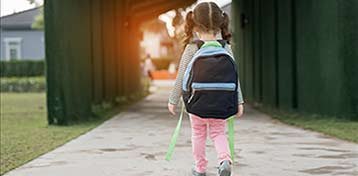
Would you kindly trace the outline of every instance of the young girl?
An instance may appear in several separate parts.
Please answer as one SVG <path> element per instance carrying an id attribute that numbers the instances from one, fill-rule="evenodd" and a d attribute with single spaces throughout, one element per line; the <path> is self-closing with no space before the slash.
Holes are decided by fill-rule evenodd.
<path id="1" fill-rule="evenodd" d="M 175 116 L 175 109 L 182 94 L 182 88 L 183 76 L 186 69 L 193 56 L 199 48 L 196 44 L 192 42 L 194 33 L 196 33 L 199 40 L 206 42 L 215 42 L 219 39 L 229 41 L 231 36 L 228 29 L 229 21 L 228 15 L 224 12 L 213 2 L 205 2 L 197 5 L 194 10 L 189 12 L 186 17 L 185 31 L 186 35 L 185 43 L 186 45 L 180 61 L 178 76 L 177 76 L 174 89 L 171 92 L 169 99 L 168 108 L 171 113 Z M 226 120 L 222 119 L 206 117 L 204 118 L 193 114 L 189 114 L 191 122 L 192 134 L 192 149 L 195 162 L 195 167 L 192 172 L 194 176 L 205 176 L 207 161 L 205 154 L 205 150 L 207 134 L 207 130 L 208 128 L 208 133 L 214 144 L 217 153 L 219 165 L 219 176 L 231 176 L 231 163 L 232 163 L 225 131 L 226 125 Z M 243 99 L 240 87 L 238 83 L 237 94 L 238 92 L 238 112 L 235 116 L 240 117 L 243 113 Z M 231 45 L 226 44 L 225 49 L 232 55 Z"/>

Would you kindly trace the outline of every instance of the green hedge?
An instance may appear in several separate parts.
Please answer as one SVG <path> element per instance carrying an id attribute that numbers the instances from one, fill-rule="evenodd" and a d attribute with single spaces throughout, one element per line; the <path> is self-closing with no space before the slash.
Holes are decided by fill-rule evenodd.
<path id="1" fill-rule="evenodd" d="M 40 60 L 36 61 L 32 60 L 22 60 L 20 61 L 0 61 L 0 76 L 3 77 L 20 77 L 39 76 L 43 76 L 45 72 L 45 68 L 44 60 Z"/>
<path id="2" fill-rule="evenodd" d="M 3 92 L 44 92 L 46 88 L 45 83 L 45 78 L 43 77 L 13 77 L 5 78 L 3 76 L 0 80 L 0 91 Z"/>

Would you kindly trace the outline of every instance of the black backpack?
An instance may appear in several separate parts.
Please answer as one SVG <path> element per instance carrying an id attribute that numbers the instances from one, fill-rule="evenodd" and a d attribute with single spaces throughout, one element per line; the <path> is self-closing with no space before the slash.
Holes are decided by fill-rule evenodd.
<path id="1" fill-rule="evenodd" d="M 199 49 L 194 55 L 191 61 L 188 65 L 184 75 L 182 88 L 183 94 L 183 98 L 187 112 L 203 118 L 207 118 L 226 119 L 238 112 L 238 95 L 237 91 L 238 87 L 238 75 L 235 61 L 233 57 L 225 48 L 226 41 L 219 40 L 220 46 L 205 46 L 203 41 L 196 41 Z"/>

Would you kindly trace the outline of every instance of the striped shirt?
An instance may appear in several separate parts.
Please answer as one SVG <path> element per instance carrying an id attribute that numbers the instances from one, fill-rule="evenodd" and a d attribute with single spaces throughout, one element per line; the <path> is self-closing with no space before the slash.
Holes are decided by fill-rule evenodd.
<path id="1" fill-rule="evenodd" d="M 182 94 L 182 87 L 183 77 L 186 69 L 191 60 L 198 49 L 197 45 L 193 43 L 191 43 L 187 45 L 186 46 L 181 57 L 179 68 L 174 87 L 170 93 L 169 99 L 169 103 L 174 105 L 178 104 L 179 101 Z M 238 81 L 238 90 L 237 88 L 238 94 L 238 103 L 240 104 L 244 103 L 242 94 L 240 86 L 240 81 Z M 225 49 L 232 55 L 233 55 L 232 48 L 231 50 L 231 45 L 227 44 L 226 46 L 225 44 Z"/>

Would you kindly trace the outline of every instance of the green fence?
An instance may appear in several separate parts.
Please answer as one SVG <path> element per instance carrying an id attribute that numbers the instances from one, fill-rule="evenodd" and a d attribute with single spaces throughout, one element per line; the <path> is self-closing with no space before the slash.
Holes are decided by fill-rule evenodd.
<path id="1" fill-rule="evenodd" d="M 358 48 L 358 1 L 354 0 L 339 1 L 333 0 L 237 0 L 232 2 L 234 7 L 232 17 L 246 16 L 247 23 L 243 26 L 244 18 L 233 18 L 235 33 L 235 45 L 236 51 L 240 58 L 240 75 L 245 96 L 249 101 L 258 102 L 268 106 L 284 109 L 294 109 L 303 112 L 353 117 L 358 120 L 358 81 Z"/>
<path id="2" fill-rule="evenodd" d="M 136 31 L 136 24 L 131 22 L 128 26 L 124 27 L 126 18 L 126 1 L 76 1 L 65 0 L 61 1 L 45 1 L 46 53 L 47 62 L 48 108 L 49 124 L 67 124 L 72 122 L 88 120 L 94 117 L 90 106 L 104 102 L 112 102 L 121 97 L 127 97 L 140 91 L 139 62 L 137 52 L 133 52 L 136 48 L 138 40 L 135 35 Z M 131 40 L 123 36 L 132 36 Z M 122 49 L 125 45 L 132 46 Z"/>
<path id="3" fill-rule="evenodd" d="M 162 1 L 158 0 L 148 1 L 122 0 L 85 0 L 81 1 L 63 0 L 47 0 L 44 6 L 45 18 L 46 58 L 48 121 L 51 124 L 58 124 L 63 125 L 86 120 L 93 118 L 91 106 L 105 102 L 117 102 L 128 98 L 138 94 L 142 90 L 140 75 L 139 43 L 142 36 L 139 26 L 144 21 L 155 18 L 160 14 L 172 9 L 189 5 L 195 0 L 184 0 Z"/>

